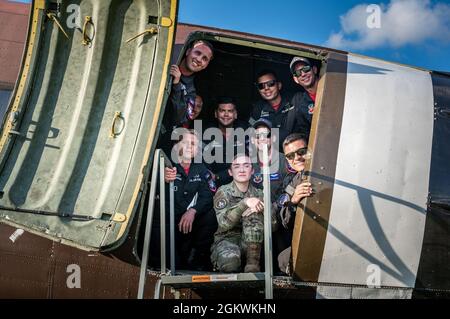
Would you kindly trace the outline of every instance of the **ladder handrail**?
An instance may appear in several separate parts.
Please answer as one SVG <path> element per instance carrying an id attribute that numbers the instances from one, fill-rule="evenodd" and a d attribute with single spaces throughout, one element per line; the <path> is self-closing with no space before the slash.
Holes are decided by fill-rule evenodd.
<path id="1" fill-rule="evenodd" d="M 153 205 L 156 193 L 156 186 L 157 174 L 159 163 L 158 158 L 161 150 L 157 149 L 154 156 L 153 162 L 152 173 L 148 206 L 146 224 L 144 236 L 144 241 L 140 272 L 138 291 L 137 299 L 143 299 L 144 292 L 146 280 L 147 276 L 146 276 L 148 261 L 149 246 L 150 242 L 151 234 L 152 223 L 153 219 L 154 205 Z"/>
<path id="2" fill-rule="evenodd" d="M 268 145 L 264 145 L 263 150 L 263 181 L 264 203 L 264 245 L 265 267 L 265 299 L 273 299 L 273 285 L 272 281 L 273 275 L 272 250 L 272 238 L 271 215 L 271 207 L 272 209 L 271 200 L 270 177 L 270 171 L 268 155 Z"/>
<path id="3" fill-rule="evenodd" d="M 161 236 L 161 276 L 166 275 L 175 275 L 175 244 L 174 237 L 175 233 L 174 216 L 174 182 L 170 182 L 170 195 L 169 199 L 170 205 L 170 273 L 166 272 L 166 252 L 165 191 L 164 168 L 168 166 L 171 167 L 171 163 L 165 154 L 161 149 L 157 149 L 155 153 L 153 165 L 146 225 L 144 237 L 144 243 L 138 293 L 138 299 L 142 299 L 144 291 L 146 278 L 146 272 L 148 261 L 148 256 L 154 208 L 154 202 L 156 191 L 157 173 L 159 168 L 160 184 L 160 214 L 161 228 L 160 232 Z M 265 299 L 273 299 L 273 279 L 272 246 L 271 207 L 270 176 L 270 170 L 268 156 L 268 146 L 263 147 L 263 163 L 267 163 L 263 167 L 263 172 L 264 180 L 263 184 L 264 202 L 264 231 L 265 281 Z"/>
<path id="4" fill-rule="evenodd" d="M 165 151 L 160 150 L 160 163 L 159 161 L 160 169 L 160 213 L 161 229 L 160 233 L 161 249 L 161 275 L 172 275 L 175 274 L 175 228 L 174 205 L 174 183 L 173 181 L 169 183 L 169 210 L 170 218 L 169 216 L 170 224 L 170 273 L 168 274 L 166 271 L 166 233 L 165 204 L 166 204 L 165 200 L 166 196 L 165 192 L 165 188 L 164 171 L 165 167 L 172 167 L 172 164 L 170 160 L 164 152 Z"/>

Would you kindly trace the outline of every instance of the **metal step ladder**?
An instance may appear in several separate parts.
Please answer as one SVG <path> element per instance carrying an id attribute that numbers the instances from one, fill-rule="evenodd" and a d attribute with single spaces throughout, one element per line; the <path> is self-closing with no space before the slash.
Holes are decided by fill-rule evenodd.
<path id="1" fill-rule="evenodd" d="M 266 299 L 273 299 L 273 282 L 272 249 L 271 212 L 270 179 L 269 165 L 264 165 L 263 170 L 264 180 L 263 184 L 264 192 L 264 242 L 265 272 L 251 273 L 229 273 L 182 271 L 176 273 L 175 266 L 175 240 L 174 195 L 174 182 L 170 183 L 169 191 L 170 213 L 170 270 L 167 269 L 166 256 L 166 223 L 165 204 L 160 204 L 161 266 L 161 276 L 155 288 L 155 299 L 159 299 L 161 294 L 161 287 L 169 286 L 175 289 L 186 288 L 230 288 L 243 287 L 251 289 L 264 287 Z M 143 299 L 145 284 L 147 276 L 148 255 L 150 243 L 151 232 L 154 209 L 154 205 L 149 205 L 155 201 L 157 177 L 159 168 L 160 196 L 160 202 L 165 203 L 165 192 L 164 167 L 171 167 L 171 162 L 161 149 L 157 149 L 155 153 L 154 157 L 150 187 L 149 201 L 144 239 L 138 294 L 138 299 Z M 263 161 L 268 164 L 268 150 L 266 146 L 263 152 Z"/>

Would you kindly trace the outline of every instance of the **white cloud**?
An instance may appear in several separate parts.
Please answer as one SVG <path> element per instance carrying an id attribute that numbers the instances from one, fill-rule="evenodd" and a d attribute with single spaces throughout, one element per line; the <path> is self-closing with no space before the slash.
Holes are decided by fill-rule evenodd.
<path id="1" fill-rule="evenodd" d="M 367 11 L 369 4 L 364 4 L 358 5 L 349 10 L 346 14 L 340 17 L 341 30 L 336 33 L 332 33 L 326 42 L 326 46 L 334 48 L 354 50 L 374 49 L 387 46 L 397 48 L 410 44 L 419 44 L 429 40 L 443 41 L 449 43 L 450 41 L 450 4 L 438 3 L 433 4 L 428 0 L 392 0 L 387 6 L 380 4 L 381 11 L 380 20 L 380 28 L 368 28 L 368 20 L 373 15 L 373 11 Z"/>

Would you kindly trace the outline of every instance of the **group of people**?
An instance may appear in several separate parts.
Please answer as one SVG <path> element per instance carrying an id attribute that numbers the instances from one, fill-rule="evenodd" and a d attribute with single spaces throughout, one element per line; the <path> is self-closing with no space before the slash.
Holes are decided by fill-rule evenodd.
<path id="1" fill-rule="evenodd" d="M 304 89 L 291 96 L 281 94 L 282 84 L 273 70 L 263 70 L 257 74 L 255 85 L 262 99 L 253 105 L 249 122 L 238 122 L 238 112 L 236 100 L 228 96 L 219 98 L 215 107 L 216 128 L 222 135 L 221 139 L 202 139 L 201 133 L 193 129 L 195 120 L 201 112 L 203 100 L 196 92 L 194 81 L 195 74 L 207 68 L 214 56 L 214 48 L 207 40 L 192 41 L 179 65 L 172 65 L 169 72 L 172 77 L 172 89 L 159 146 L 172 155 L 173 166 L 165 168 L 165 183 L 175 182 L 176 256 L 177 267 L 198 270 L 213 270 L 223 272 L 260 272 L 260 260 L 264 235 L 263 167 L 268 164 L 270 172 L 271 213 L 274 257 L 278 257 L 278 270 L 289 274 L 289 261 L 295 212 L 300 200 L 313 194 L 311 184 L 304 179 L 305 156 L 318 85 L 318 67 L 305 57 L 294 57 L 289 65 L 293 80 Z M 233 130 L 240 128 L 246 131 L 249 127 L 253 130 L 249 139 L 236 139 Z M 200 151 L 213 155 L 214 161 L 194 161 Z M 179 128 L 184 128 L 174 142 L 172 131 Z M 268 162 L 263 162 L 263 148 L 268 150 Z M 250 156 L 249 147 L 256 149 L 256 156 Z M 276 143 L 281 143 L 282 149 L 275 147 Z M 234 156 L 229 158 L 230 150 Z"/>

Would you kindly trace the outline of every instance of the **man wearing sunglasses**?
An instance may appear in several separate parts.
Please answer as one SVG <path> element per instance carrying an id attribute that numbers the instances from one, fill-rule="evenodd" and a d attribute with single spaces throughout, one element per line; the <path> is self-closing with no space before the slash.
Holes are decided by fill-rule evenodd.
<path id="1" fill-rule="evenodd" d="M 309 136 L 314 109 L 318 84 L 318 69 L 309 59 L 302 57 L 294 57 L 290 64 L 290 68 L 294 81 L 305 90 L 295 94 L 292 99 L 292 103 L 295 107 L 297 113 L 296 120 L 297 118 L 296 131 L 299 132 L 309 138 Z"/>
<path id="2" fill-rule="evenodd" d="M 310 183 L 304 180 L 303 172 L 305 167 L 305 156 L 307 153 L 307 143 L 305 137 L 299 133 L 295 133 L 290 135 L 284 140 L 283 145 L 285 156 L 290 168 L 290 173 L 284 179 L 281 188 L 281 193 L 277 200 L 277 204 L 279 211 L 277 218 L 282 227 L 279 227 L 274 240 L 274 250 L 281 252 L 278 256 L 278 264 L 281 270 L 289 275 L 289 264 L 291 252 L 292 233 L 294 226 L 295 213 L 298 205 L 303 198 L 311 196 L 314 193 Z"/>
<path id="3" fill-rule="evenodd" d="M 262 99 L 254 104 L 249 122 L 252 126 L 257 119 L 264 118 L 270 121 L 274 128 L 279 128 L 279 141 L 283 141 L 286 136 L 294 131 L 294 123 L 288 124 L 287 118 L 291 112 L 295 112 L 294 107 L 289 98 L 282 93 L 281 95 L 282 83 L 278 81 L 276 73 L 272 70 L 265 69 L 258 73 L 255 84 L 259 94 Z"/>

